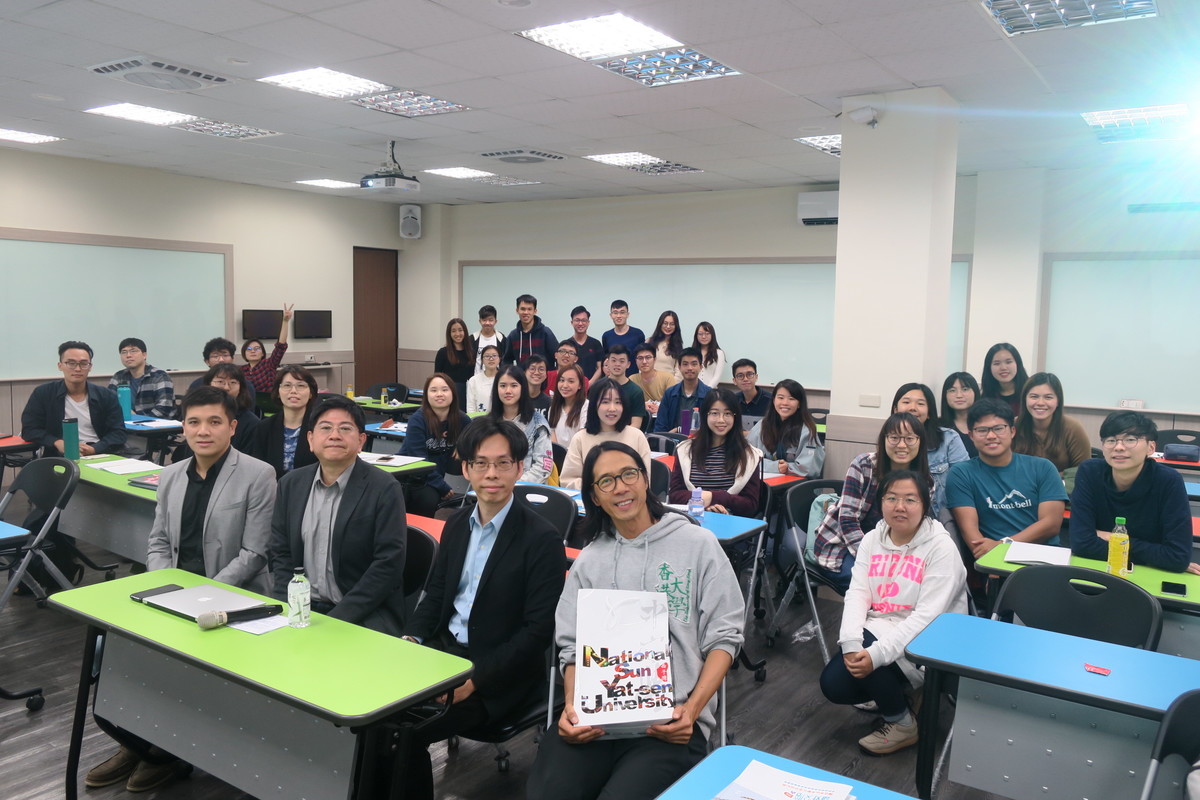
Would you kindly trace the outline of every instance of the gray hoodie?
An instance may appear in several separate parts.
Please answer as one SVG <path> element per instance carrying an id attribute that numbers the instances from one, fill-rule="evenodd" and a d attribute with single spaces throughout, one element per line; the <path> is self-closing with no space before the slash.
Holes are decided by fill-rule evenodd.
<path id="1" fill-rule="evenodd" d="M 577 591 L 583 588 L 659 591 L 667 595 L 672 666 L 677 704 L 684 703 L 699 678 L 706 655 L 717 648 L 735 656 L 743 641 L 744 605 L 737 578 L 715 536 L 682 514 L 670 512 L 632 541 L 614 533 L 603 533 L 584 549 L 572 567 L 556 611 L 556 641 L 561 650 L 560 658 L 562 667 L 576 662 Z M 710 739 L 715 726 L 716 694 L 697 720 L 702 732 Z"/>

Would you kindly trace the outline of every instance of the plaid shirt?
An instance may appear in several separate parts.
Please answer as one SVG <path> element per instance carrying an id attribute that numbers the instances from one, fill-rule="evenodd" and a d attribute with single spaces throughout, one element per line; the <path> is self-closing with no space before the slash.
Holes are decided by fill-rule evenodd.
<path id="1" fill-rule="evenodd" d="M 829 571 L 836 572 L 840 570 L 844 556 L 848 553 L 856 556 L 859 544 L 864 536 L 864 528 L 871 531 L 882 517 L 879 509 L 875 507 L 875 497 L 878 487 L 875 471 L 877 466 L 876 453 L 865 453 L 856 457 L 848 468 L 839 502 L 831 505 L 816 533 L 814 551 L 819 565 Z"/>
<path id="2" fill-rule="evenodd" d="M 174 388 L 172 380 L 166 372 L 146 364 L 144 372 L 137 392 L 132 399 L 132 409 L 135 414 L 165 418 L 172 418 L 175 413 Z M 131 385 L 131 375 L 128 369 L 123 369 L 113 374 L 107 386 L 115 391 L 118 385 Z"/>

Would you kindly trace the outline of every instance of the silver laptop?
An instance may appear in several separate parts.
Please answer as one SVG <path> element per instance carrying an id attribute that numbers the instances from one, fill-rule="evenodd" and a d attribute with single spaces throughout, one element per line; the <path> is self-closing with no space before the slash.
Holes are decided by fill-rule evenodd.
<path id="1" fill-rule="evenodd" d="M 209 611 L 223 611 L 227 612 L 255 607 L 262 605 L 262 601 L 221 588 L 209 585 L 201 585 L 147 597 L 144 602 L 149 605 L 179 616 L 195 621 L 200 614 Z"/>

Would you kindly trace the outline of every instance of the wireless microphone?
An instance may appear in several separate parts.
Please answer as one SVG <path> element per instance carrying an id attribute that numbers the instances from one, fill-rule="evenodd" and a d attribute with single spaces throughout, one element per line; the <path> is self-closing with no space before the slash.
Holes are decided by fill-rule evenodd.
<path id="1" fill-rule="evenodd" d="M 195 619 L 201 630 L 209 630 L 224 626 L 230 623 L 264 618 L 281 613 L 282 607 L 278 605 L 264 605 L 241 610 L 225 611 L 208 611 L 200 613 Z"/>

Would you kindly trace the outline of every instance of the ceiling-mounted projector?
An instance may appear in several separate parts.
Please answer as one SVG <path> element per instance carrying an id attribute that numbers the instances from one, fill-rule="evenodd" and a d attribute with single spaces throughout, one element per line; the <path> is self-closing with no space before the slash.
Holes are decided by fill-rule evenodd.
<path id="1" fill-rule="evenodd" d="M 406 192 L 420 192 L 420 184 L 417 178 L 405 175 L 402 169 L 395 159 L 394 153 L 395 141 L 390 141 L 389 146 L 389 157 L 380 167 L 378 172 L 364 176 L 360 180 L 360 188 L 377 191 Z"/>

